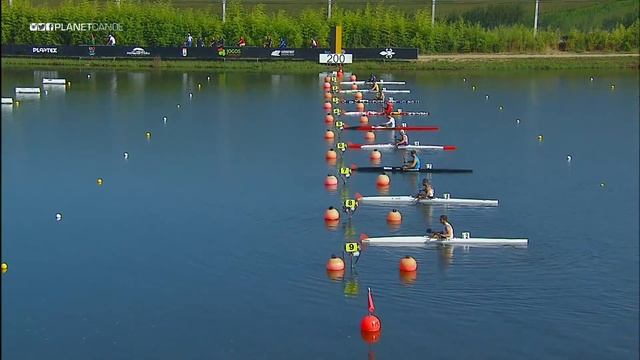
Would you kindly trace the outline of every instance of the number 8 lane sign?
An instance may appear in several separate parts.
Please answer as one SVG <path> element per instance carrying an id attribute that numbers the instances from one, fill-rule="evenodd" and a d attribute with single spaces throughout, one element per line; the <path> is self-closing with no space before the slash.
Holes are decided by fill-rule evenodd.
<path id="1" fill-rule="evenodd" d="M 351 54 L 319 54 L 319 63 L 326 64 L 348 64 L 353 63 L 353 55 Z"/>

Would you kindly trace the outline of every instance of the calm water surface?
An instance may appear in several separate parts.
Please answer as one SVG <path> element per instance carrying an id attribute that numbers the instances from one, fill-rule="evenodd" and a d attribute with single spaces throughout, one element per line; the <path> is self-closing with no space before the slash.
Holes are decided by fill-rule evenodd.
<path id="1" fill-rule="evenodd" d="M 453 196 L 501 200 L 498 208 L 404 206 L 402 226 L 391 229 L 384 220 L 389 207 L 359 207 L 350 223 L 344 218 L 337 229 L 327 229 L 321 218 L 327 206 L 340 206 L 343 196 L 378 194 L 374 174 L 355 173 L 346 187 L 330 193 L 323 186 L 324 176 L 337 170 L 326 163 L 321 90 L 319 75 L 62 70 L 50 72 L 2 69 L 2 97 L 13 96 L 13 87 L 38 86 L 42 77 L 64 77 L 72 83 L 66 90 L 51 88 L 39 100 L 23 99 L 18 107 L 2 107 L 2 260 L 9 263 L 10 271 L 2 276 L 2 358 L 11 359 L 395 359 L 638 359 L 639 108 L 638 72 L 398 73 L 380 75 L 386 79 L 406 80 L 413 93 L 404 97 L 422 100 L 402 109 L 431 111 L 430 119 L 406 118 L 413 125 L 440 125 L 441 132 L 411 134 L 411 140 L 459 146 L 456 152 L 424 155 L 422 160 L 440 167 L 473 168 L 474 174 L 432 175 L 437 193 L 450 192 Z M 366 233 L 372 236 L 421 234 L 443 214 L 449 215 L 457 234 L 466 230 L 479 237 L 528 237 L 528 248 L 482 248 L 372 247 L 365 249 L 354 270 L 333 281 L 323 268 L 328 256 L 342 252 L 343 243 Z M 362 341 L 358 324 L 366 312 L 366 288 L 371 286 L 383 328 L 380 340 L 371 346 Z M 389 194 L 413 194 L 422 176 L 394 174 Z M 420 262 L 416 279 L 399 276 L 398 260 L 408 254 Z M 369 166 L 368 152 L 346 151 L 344 163 Z M 391 166 L 402 162 L 400 153 L 384 152 L 382 162 Z M 363 133 L 344 133 L 343 140 L 363 143 Z M 378 141 L 388 141 L 392 134 L 379 134 Z"/>

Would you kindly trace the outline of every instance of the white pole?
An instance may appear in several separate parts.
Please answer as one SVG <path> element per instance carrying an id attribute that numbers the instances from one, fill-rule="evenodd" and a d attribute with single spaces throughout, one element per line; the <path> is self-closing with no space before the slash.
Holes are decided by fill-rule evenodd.
<path id="1" fill-rule="evenodd" d="M 332 0 L 328 0 L 328 19 L 331 19 L 332 5 Z"/>
<path id="2" fill-rule="evenodd" d="M 222 22 L 224 23 L 226 19 L 226 0 L 222 0 Z"/>
<path id="3" fill-rule="evenodd" d="M 538 17 L 539 7 L 539 0 L 536 0 L 535 10 L 534 23 L 534 36 L 536 36 L 537 32 Z"/>
<path id="4" fill-rule="evenodd" d="M 432 0 L 432 26 L 434 26 L 435 22 L 435 14 L 436 0 Z"/>

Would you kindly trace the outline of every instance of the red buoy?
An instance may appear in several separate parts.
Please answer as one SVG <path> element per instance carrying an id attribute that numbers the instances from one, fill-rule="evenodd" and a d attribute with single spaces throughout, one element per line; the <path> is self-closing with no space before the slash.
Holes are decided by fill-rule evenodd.
<path id="1" fill-rule="evenodd" d="M 331 79 L 329 76 L 325 76 L 324 81 L 324 82 L 329 83 L 330 83 Z"/>
<path id="2" fill-rule="evenodd" d="M 325 212 L 324 219 L 328 221 L 334 221 L 339 219 L 340 215 L 339 211 L 333 207 L 329 207 Z"/>
<path id="3" fill-rule="evenodd" d="M 360 118 L 360 123 L 363 124 L 368 124 L 368 117 L 364 115 L 363 114 Z"/>
<path id="4" fill-rule="evenodd" d="M 376 343 L 380 340 L 381 332 L 381 331 L 368 332 L 362 331 L 361 332 L 361 336 L 363 341 L 368 344 L 372 345 Z"/>
<path id="5" fill-rule="evenodd" d="M 350 81 L 355 82 L 357 79 L 356 75 L 354 74 L 353 73 L 350 77 Z"/>
<path id="6" fill-rule="evenodd" d="M 337 152 L 332 148 L 327 151 L 325 158 L 327 160 L 335 160 L 337 157 Z"/>
<path id="7" fill-rule="evenodd" d="M 326 110 L 330 110 L 332 109 L 332 105 L 331 102 L 325 102 L 323 106 L 324 109 Z"/>
<path id="8" fill-rule="evenodd" d="M 329 258 L 326 264 L 326 269 L 332 271 L 337 271 L 344 270 L 345 266 L 343 259 L 340 258 L 335 255 L 332 255 L 330 259 Z"/>
<path id="9" fill-rule="evenodd" d="M 388 213 L 387 218 L 387 222 L 397 224 L 401 222 L 402 218 L 401 214 L 398 210 L 394 209 L 392 209 L 392 211 Z"/>
<path id="10" fill-rule="evenodd" d="M 372 131 L 367 131 L 364 136 L 365 140 L 369 142 L 373 142 L 375 139 L 375 133 Z"/>
<path id="11" fill-rule="evenodd" d="M 334 186 L 338 184 L 338 180 L 336 176 L 332 175 L 327 175 L 327 176 L 325 179 L 324 185 L 327 186 Z"/>
<path id="12" fill-rule="evenodd" d="M 406 256 L 400 260 L 400 265 L 399 267 L 400 271 L 405 272 L 413 272 L 417 270 L 417 263 L 415 259 L 410 256 Z"/>
<path id="13" fill-rule="evenodd" d="M 354 99 L 359 101 L 360 100 L 363 98 L 363 94 L 360 92 L 356 92 L 354 96 Z"/>
<path id="14" fill-rule="evenodd" d="M 381 323 L 378 317 L 374 315 L 370 314 L 364 317 L 361 321 L 361 331 L 364 332 L 376 332 L 380 331 L 381 327 Z"/>
<path id="15" fill-rule="evenodd" d="M 325 92 L 324 95 L 324 99 L 327 100 L 331 100 L 333 96 L 331 92 Z"/>
<path id="16" fill-rule="evenodd" d="M 370 160 L 380 160 L 381 158 L 381 152 L 376 149 L 374 149 L 370 154 Z"/>
<path id="17" fill-rule="evenodd" d="M 379 186 L 387 186 L 390 184 L 390 180 L 389 176 L 384 173 L 381 174 L 377 176 L 376 185 Z"/>
<path id="18" fill-rule="evenodd" d="M 333 115 L 329 114 L 328 113 L 325 117 L 325 123 L 330 124 L 332 124 L 334 122 L 334 118 Z"/>
<path id="19" fill-rule="evenodd" d="M 326 140 L 330 140 L 334 139 L 335 135 L 333 131 L 329 130 L 328 129 L 325 133 L 324 137 Z"/>
<path id="20" fill-rule="evenodd" d="M 365 110 L 365 107 L 364 103 L 359 102 L 357 103 L 356 104 L 356 110 L 362 112 Z"/>
<path id="21" fill-rule="evenodd" d="M 331 87 L 331 86 L 330 82 L 324 82 L 323 88 L 326 90 L 330 89 Z"/>

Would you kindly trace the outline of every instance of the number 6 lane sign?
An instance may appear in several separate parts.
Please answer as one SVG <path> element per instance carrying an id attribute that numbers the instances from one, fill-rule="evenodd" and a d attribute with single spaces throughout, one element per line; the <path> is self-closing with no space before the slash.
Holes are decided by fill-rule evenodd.
<path id="1" fill-rule="evenodd" d="M 353 55 L 351 54 L 319 54 L 319 63 L 326 64 L 343 64 L 347 63 L 348 64 L 353 63 Z"/>

